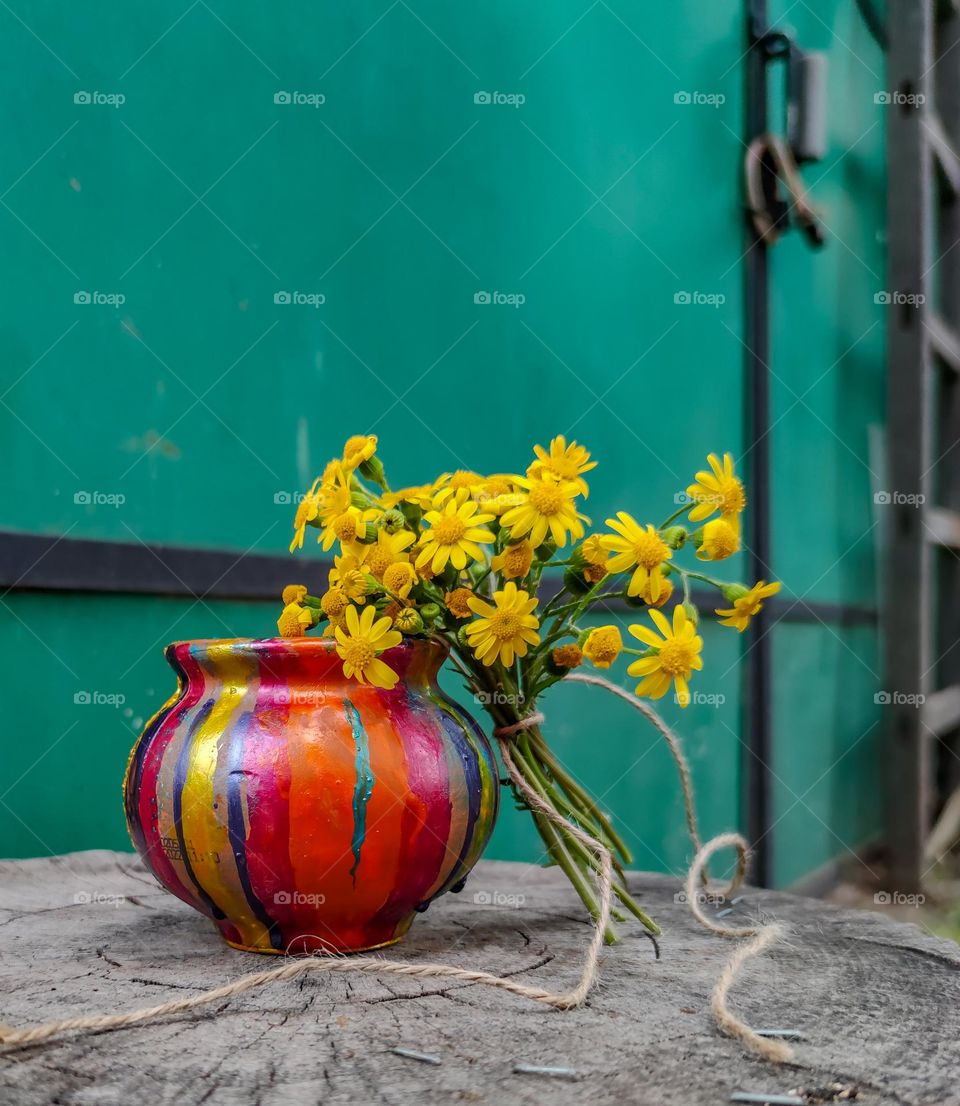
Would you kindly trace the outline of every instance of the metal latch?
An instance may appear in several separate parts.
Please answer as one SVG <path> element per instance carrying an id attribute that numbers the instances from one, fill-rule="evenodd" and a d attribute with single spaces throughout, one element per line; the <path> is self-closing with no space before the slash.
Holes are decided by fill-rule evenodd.
<path id="1" fill-rule="evenodd" d="M 768 31 L 755 41 L 754 48 L 761 51 L 765 67 L 781 60 L 784 64 L 785 115 L 783 136 L 770 132 L 754 137 L 747 150 L 744 168 L 748 211 L 757 234 L 765 243 L 772 244 L 793 225 L 801 230 L 813 246 L 823 246 L 825 236 L 822 221 L 808 194 L 799 171 L 800 164 L 822 160 L 826 151 L 826 119 L 827 63 L 825 54 L 802 51 L 788 34 Z"/>

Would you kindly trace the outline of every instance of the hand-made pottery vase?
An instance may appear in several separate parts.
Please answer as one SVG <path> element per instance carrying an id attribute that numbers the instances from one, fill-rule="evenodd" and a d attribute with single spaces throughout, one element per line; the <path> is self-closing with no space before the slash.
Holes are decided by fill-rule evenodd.
<path id="1" fill-rule="evenodd" d="M 243 950 L 277 953 L 348 952 L 387 946 L 405 935 L 416 912 L 463 881 L 486 846 L 498 806 L 498 774 L 491 748 L 476 721 L 442 693 L 435 680 L 446 653 L 442 645 L 424 640 L 407 641 L 382 656 L 401 678 L 393 690 L 382 690 L 345 679 L 338 654 L 328 639 L 182 641 L 168 646 L 164 654 L 178 675 L 178 690 L 149 723 L 131 753 L 124 783 L 126 817 L 133 844 L 163 886 L 212 919 L 227 943 Z"/>

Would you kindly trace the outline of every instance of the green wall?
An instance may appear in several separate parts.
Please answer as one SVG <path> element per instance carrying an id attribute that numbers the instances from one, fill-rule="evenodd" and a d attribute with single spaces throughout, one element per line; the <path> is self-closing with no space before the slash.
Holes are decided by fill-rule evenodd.
<path id="1" fill-rule="evenodd" d="M 447 469 L 522 467 L 532 445 L 561 432 L 587 442 L 600 462 L 587 509 L 598 523 L 617 507 L 658 516 L 711 449 L 743 451 L 742 5 L 680 2 L 654 9 L 624 2 L 491 3 L 472 10 L 431 0 L 324 5 L 203 2 L 178 15 L 155 3 L 128 10 L 42 7 L 13 0 L 1 13 L 7 182 L 0 222 L 6 276 L 0 422 L 8 462 L 0 490 L 0 525 L 29 532 L 279 553 L 290 539 L 287 494 L 303 487 L 349 432 L 376 432 L 395 482 L 415 482 Z M 0 856 L 126 844 L 117 789 L 137 725 L 172 687 L 159 649 L 174 637 L 271 634 L 275 612 L 268 604 L 12 592 L 0 605 L 0 650 L 5 676 L 5 783 L 0 789 Z M 774 254 L 775 411 L 776 571 L 798 596 L 870 601 L 871 543 L 830 567 L 863 526 L 867 422 L 877 417 L 883 329 L 879 327 L 805 398 L 831 433 L 792 400 L 838 358 L 875 313 L 869 282 L 838 241 L 816 256 L 788 237 Z M 545 706 L 563 758 L 611 804 L 644 866 L 680 870 L 688 854 L 669 756 L 623 707 L 591 689 L 559 689 Z M 873 709 L 844 710 L 837 674 L 851 653 L 876 656 L 873 635 L 817 626 L 776 630 L 777 773 L 791 783 L 848 747 Z M 856 95 L 831 118 L 831 156 L 807 171 L 843 232 L 881 272 L 882 122 L 833 168 L 858 126 L 879 118 L 862 75 L 812 16 L 801 28 L 805 44 L 829 46 L 833 76 Z M 727 697 L 720 708 L 693 706 L 681 719 L 708 832 L 735 825 L 740 811 L 741 744 L 738 635 L 710 628 L 702 690 Z M 788 796 L 776 847 L 785 880 L 842 851 Z M 846 844 L 873 831 L 872 812 L 823 798 L 817 812 Z M 535 857 L 525 819 L 511 810 L 498 827 L 492 855 Z M 846 6 L 835 2 L 837 33 L 870 51 Z M 122 708 L 73 703 L 83 689 L 125 696 Z M 274 103 L 279 92 L 323 93 L 323 106 Z M 73 103 L 77 91 L 124 95 L 122 106 Z M 473 302 L 481 290 L 524 296 L 521 307 Z M 322 306 L 275 303 L 280 291 L 323 295 Z M 474 103 L 477 92 L 523 95 L 522 106 Z M 78 291 L 124 295 L 121 305 L 74 303 Z M 75 504 L 81 491 L 125 497 L 121 506 Z M 868 738 L 847 763 L 872 770 L 876 745 Z M 674 303 L 681 291 L 723 298 L 719 306 Z M 719 106 L 674 101 L 684 91 L 724 100 Z M 837 664 L 820 668 L 836 634 Z M 810 685 L 824 708 L 810 715 Z"/>

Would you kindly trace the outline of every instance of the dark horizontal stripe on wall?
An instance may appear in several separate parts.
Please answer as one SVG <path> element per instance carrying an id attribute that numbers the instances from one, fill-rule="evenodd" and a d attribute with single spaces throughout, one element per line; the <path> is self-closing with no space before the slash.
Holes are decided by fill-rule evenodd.
<path id="1" fill-rule="evenodd" d="M 147 594 L 168 596 L 275 601 L 285 585 L 302 577 L 323 581 L 328 563 L 321 559 L 297 560 L 291 557 L 166 545 L 53 537 L 0 530 L 0 587 L 8 591 L 27 590 Z M 774 597 L 767 605 L 774 621 L 875 624 L 876 611 L 858 606 Z M 693 599 L 700 611 L 710 611 L 721 604 L 713 593 L 695 589 Z M 633 610 L 620 599 L 605 605 L 612 610 Z M 545 597 L 555 593 L 555 587 L 546 586 Z"/>
<path id="2" fill-rule="evenodd" d="M 202 598 L 276 600 L 284 586 L 306 572 L 308 565 L 291 557 L 166 545 L 55 537 L 0 531 L 0 587 L 9 590 L 30 590 L 149 594 Z M 323 579 L 323 562 L 311 561 L 308 567 Z"/>
<path id="3" fill-rule="evenodd" d="M 877 612 L 873 608 L 837 603 L 774 597 L 766 601 L 765 608 L 769 611 L 772 622 L 784 621 L 806 623 L 828 623 L 838 625 L 865 625 L 876 624 L 878 620 Z M 717 593 L 703 589 L 692 589 L 691 598 L 699 612 L 712 614 L 715 609 L 730 606 Z M 603 605 L 607 609 L 615 612 L 638 610 L 619 598 Z"/>

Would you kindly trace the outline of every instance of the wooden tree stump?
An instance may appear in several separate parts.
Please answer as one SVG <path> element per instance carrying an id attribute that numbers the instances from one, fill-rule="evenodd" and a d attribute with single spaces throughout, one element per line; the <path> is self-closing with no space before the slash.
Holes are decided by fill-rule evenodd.
<path id="1" fill-rule="evenodd" d="M 637 873 L 630 887 L 663 928 L 660 960 L 637 924 L 622 926 L 623 942 L 604 953 L 600 985 L 583 1008 L 565 1014 L 484 986 L 388 976 L 324 975 L 273 985 L 187 1015 L 126 1029 L 56 1039 L 39 1045 L 0 1049 L 0 1101 L 6 1106 L 254 1106 L 304 1106 L 322 1103 L 633 1103 L 660 1106 L 724 1103 L 737 1091 L 779 1094 L 854 1087 L 861 1103 L 960 1105 L 960 948 L 914 926 L 785 894 L 747 890 L 725 924 L 777 918 L 790 926 L 788 940 L 746 967 L 730 999 L 735 1010 L 754 1026 L 798 1029 L 797 1064 L 779 1068 L 760 1061 L 717 1032 L 708 1006 L 711 989 L 735 943 L 703 932 L 687 911 L 676 879 Z M 224 984 L 276 961 L 227 949 L 208 922 L 162 890 L 131 854 L 95 851 L 0 864 L 0 1021 L 20 1027 L 80 1014 L 125 1012 Z M 435 903 L 391 956 L 408 961 L 434 961 L 512 975 L 542 988 L 563 989 L 576 982 L 590 931 L 578 900 L 559 873 L 519 864 L 482 862 L 464 892 Z M 517 1064 L 571 1069 L 567 1076 L 517 1072 Z M 439 1058 L 437 1065 L 394 1053 L 396 1047 Z"/>

